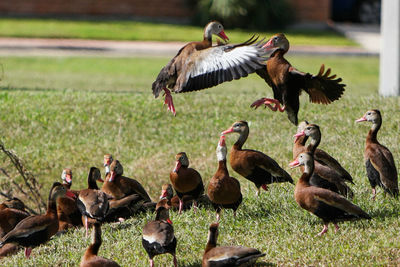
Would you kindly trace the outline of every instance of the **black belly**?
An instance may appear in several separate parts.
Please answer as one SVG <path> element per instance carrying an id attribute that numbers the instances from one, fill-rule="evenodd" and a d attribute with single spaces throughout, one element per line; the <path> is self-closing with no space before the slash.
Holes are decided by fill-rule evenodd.
<path id="1" fill-rule="evenodd" d="M 250 175 L 249 174 L 246 178 L 254 183 L 257 188 L 261 187 L 263 184 L 267 184 L 283 182 L 287 182 L 288 181 L 284 178 L 280 177 L 276 177 L 264 169 L 259 167 L 255 167 Z"/>
<path id="2" fill-rule="evenodd" d="M 338 208 L 329 205 L 321 201 L 319 201 L 316 209 L 313 213 L 320 218 L 325 222 L 332 222 L 336 223 L 337 222 L 349 220 L 353 220 L 359 218 L 358 216 L 351 214 L 348 213 Z"/>
<path id="3" fill-rule="evenodd" d="M 161 246 L 160 244 L 156 242 L 150 243 L 147 240 L 143 239 L 142 240 L 142 244 L 146 251 L 150 259 L 152 259 L 154 256 L 166 253 L 175 254 L 177 242 L 176 238 L 174 236 L 174 238 L 172 241 L 172 242 L 165 246 Z"/>
<path id="4" fill-rule="evenodd" d="M 380 176 L 379 172 L 375 169 L 369 159 L 365 162 L 365 164 L 367 172 L 368 179 L 370 183 L 371 187 L 375 188 L 378 185 L 382 187 L 383 187 L 382 182 L 381 184 Z"/>
<path id="5" fill-rule="evenodd" d="M 179 198 L 182 199 L 184 195 L 188 195 L 193 197 L 194 199 L 198 199 L 200 196 L 204 194 L 204 186 L 202 182 L 200 183 L 199 183 L 197 187 L 193 190 L 188 192 L 179 192 L 175 190 Z"/>
<path id="6" fill-rule="evenodd" d="M 15 242 L 24 247 L 35 247 L 40 245 L 48 241 L 49 240 L 48 236 L 47 229 L 44 229 L 44 230 L 33 233 L 26 237 L 12 238 L 10 238 L 6 241 L 9 243 Z"/>
<path id="7" fill-rule="evenodd" d="M 240 197 L 235 203 L 229 204 L 217 204 L 212 202 L 212 204 L 215 210 L 218 212 L 222 209 L 220 208 L 229 209 L 233 209 L 231 210 L 236 211 L 241 203 L 242 201 L 242 195 L 240 195 Z"/>
<path id="8" fill-rule="evenodd" d="M 312 185 L 318 187 L 327 189 L 337 193 L 340 194 L 338 187 L 333 183 L 332 183 L 325 179 L 320 177 L 321 176 L 317 175 L 314 173 L 310 179 L 310 185 Z"/>

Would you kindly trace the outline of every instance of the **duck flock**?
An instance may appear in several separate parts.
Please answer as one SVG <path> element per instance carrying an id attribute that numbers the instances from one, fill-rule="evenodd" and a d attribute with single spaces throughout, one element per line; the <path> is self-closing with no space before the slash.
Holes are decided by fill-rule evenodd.
<path id="1" fill-rule="evenodd" d="M 169 216 L 169 209 L 175 209 L 180 214 L 187 209 L 196 212 L 199 205 L 209 205 L 216 210 L 216 221 L 209 225 L 208 238 L 202 260 L 202 266 L 249 266 L 265 254 L 257 249 L 241 246 L 217 246 L 218 231 L 222 209 L 232 209 L 234 217 L 243 200 L 239 179 L 230 176 L 227 166 L 227 151 L 225 135 L 237 133 L 239 137 L 230 150 L 229 163 L 234 171 L 244 178 L 254 183 L 257 196 L 261 189 L 266 190 L 270 184 L 288 182 L 294 184 L 292 177 L 273 159 L 260 151 L 243 148 L 249 134 L 249 124 L 245 121 L 238 121 L 221 133 L 216 152 L 219 167 L 205 189 L 200 173 L 189 166 L 189 159 L 184 151 L 176 155 L 176 164 L 170 174 L 170 183 L 163 184 L 159 202 L 153 202 L 144 188 L 137 180 L 123 176 L 123 165 L 110 154 L 104 156 L 105 177 L 103 181 L 100 169 L 93 167 L 89 169 L 87 189 L 72 190 L 72 169 L 64 169 L 61 176 L 63 183 L 55 182 L 50 189 L 46 214 L 30 216 L 19 199 L 8 200 L 0 205 L 0 257 L 14 253 L 20 246 L 25 247 L 25 256 L 29 257 L 33 248 L 48 241 L 56 233 L 74 227 L 84 226 L 87 234 L 92 227 L 92 242 L 82 257 L 80 266 L 119 266 L 115 261 L 97 256 L 101 243 L 101 224 L 109 222 L 121 222 L 140 212 L 155 211 L 155 219 L 144 225 L 142 233 L 142 244 L 148 255 L 151 267 L 155 265 L 153 259 L 158 254 L 170 253 L 173 257 L 173 264 L 177 267 L 177 240 L 174 234 L 174 228 Z M 318 147 L 321 141 L 320 126 L 304 121 L 298 123 L 299 95 L 304 90 L 310 97 L 310 102 L 328 104 L 340 98 L 346 85 L 322 65 L 317 76 L 294 69 L 284 57 L 289 48 L 289 43 L 284 34 L 276 34 L 266 42 L 254 37 L 243 43 L 234 45 L 219 42 L 213 47 L 212 34 L 227 40 L 223 27 L 219 22 L 213 21 L 205 26 L 203 41 L 188 43 L 160 72 L 152 87 L 154 96 L 158 97 L 162 91 L 165 95 L 165 103 L 170 111 L 176 114 L 170 89 L 176 93 L 195 91 L 215 86 L 223 82 L 241 78 L 255 72 L 273 89 L 274 99 L 262 98 L 250 105 L 256 108 L 263 105 L 274 111 L 286 112 L 290 121 L 299 128 L 294 134 L 293 159 L 289 166 L 301 168 L 302 174 L 295 186 L 294 197 L 299 206 L 322 219 L 324 226 L 318 236 L 328 232 L 328 224 L 333 223 L 337 232 L 339 222 L 366 219 L 371 219 L 370 215 L 351 202 L 354 194 L 349 185 L 353 184 L 353 178 L 336 159 Z M 372 126 L 367 135 L 364 157 L 367 174 L 372 190 L 372 198 L 375 199 L 377 186 L 395 198 L 399 193 L 396 167 L 391 152 L 377 141 L 377 135 L 382 123 L 381 113 L 377 109 L 367 111 L 357 122 L 371 121 Z M 104 182 L 100 190 L 97 181 Z"/>

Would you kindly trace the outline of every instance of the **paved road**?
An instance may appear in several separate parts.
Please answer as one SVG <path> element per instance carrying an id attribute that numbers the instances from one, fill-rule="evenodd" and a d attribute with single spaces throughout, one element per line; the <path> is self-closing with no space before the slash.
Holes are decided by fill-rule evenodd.
<path id="1" fill-rule="evenodd" d="M 85 56 L 126 57 L 149 56 L 174 56 L 177 52 L 185 43 L 177 42 L 160 42 L 126 41 L 92 40 L 70 39 L 5 38 L 0 38 L 0 55 L 7 55 L 24 56 L 28 55 L 43 56 Z M 379 55 L 379 28 L 376 26 L 373 27 L 369 26 L 364 27 L 344 24 L 336 24 L 332 26 L 344 34 L 348 37 L 360 43 L 363 47 L 346 47 L 324 46 L 300 46 L 292 45 L 290 49 L 290 54 L 352 55 Z"/>

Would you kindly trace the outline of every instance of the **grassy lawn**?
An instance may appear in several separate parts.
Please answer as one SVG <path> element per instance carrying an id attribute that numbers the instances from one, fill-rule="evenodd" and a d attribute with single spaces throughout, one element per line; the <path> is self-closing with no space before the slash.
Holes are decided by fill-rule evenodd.
<path id="1" fill-rule="evenodd" d="M 62 20 L 46 19 L 0 18 L 0 36 L 6 37 L 69 38 L 96 39 L 125 40 L 166 41 L 180 41 L 187 42 L 201 39 L 203 32 L 203 27 L 198 27 L 183 25 L 176 25 L 156 23 L 128 21 Z M 332 31 L 312 30 L 302 31 L 284 30 L 291 42 L 298 45 L 323 45 L 346 46 L 356 46 L 355 43 L 340 35 Z M 225 29 L 225 31 L 232 42 L 241 42 L 247 39 L 256 32 L 236 29 Z M 268 37 L 274 34 L 274 32 L 258 32 L 257 34 Z"/>
<path id="2" fill-rule="evenodd" d="M 289 170 L 288 165 L 292 158 L 293 135 L 296 129 L 283 114 L 261 109 L 254 111 L 248 107 L 254 100 L 264 96 L 272 96 L 272 91 L 256 75 L 199 92 L 175 96 L 177 118 L 167 113 L 161 99 L 154 99 L 151 93 L 151 84 L 161 67 L 167 62 L 168 58 L 73 58 L 5 57 L 1 59 L 5 72 L 0 85 L 0 136 L 8 148 L 13 148 L 43 184 L 43 194 L 47 195 L 52 182 L 59 179 L 63 167 L 70 166 L 74 172 L 74 189 L 86 188 L 86 176 L 90 166 L 102 167 L 103 154 L 111 153 L 123 163 L 125 174 L 140 181 L 155 201 L 163 183 L 168 181 L 169 173 L 174 165 L 174 156 L 177 152 L 186 151 L 193 167 L 201 173 L 206 185 L 218 167 L 215 152 L 220 132 L 237 120 L 243 119 L 250 122 L 250 135 L 245 147 L 261 150 L 278 161 L 297 180 L 300 176 L 299 169 Z M 290 266 L 309 265 L 334 266 L 371 266 L 396 265 L 400 264 L 399 201 L 383 196 L 381 189 L 375 203 L 370 200 L 371 194 L 363 163 L 363 147 L 370 124 L 355 124 L 354 120 L 362 116 L 367 109 L 379 108 L 383 115 L 383 125 L 378 139 L 392 150 L 397 166 L 400 166 L 399 98 L 380 98 L 377 93 L 379 60 L 372 57 L 315 57 L 291 56 L 290 61 L 301 70 L 316 72 L 323 62 L 348 84 L 342 100 L 327 106 L 308 103 L 306 96 L 302 96 L 299 117 L 321 125 L 322 135 L 321 147 L 336 157 L 353 176 L 355 184 L 352 188 L 355 193 L 354 201 L 374 217 L 369 221 L 341 223 L 338 235 L 331 228 L 325 237 L 314 237 L 322 228 L 321 221 L 298 207 L 293 197 L 294 186 L 289 184 L 273 185 L 257 199 L 254 195 L 255 187 L 230 169 L 231 175 L 240 179 L 244 200 L 234 220 L 231 211 L 223 212 L 220 230 L 219 245 L 252 245 L 268 254 L 261 262 L 265 264 Z M 120 224 L 103 225 L 103 242 L 99 255 L 115 260 L 123 266 L 147 266 L 148 260 L 141 243 L 141 228 L 154 215 L 144 214 Z M 1 262 L 1 266 L 76 266 L 89 243 L 81 229 L 53 239 L 45 245 L 33 250 L 32 259 L 26 260 L 22 252 Z M 203 207 L 198 213 L 186 212 L 181 215 L 170 212 L 178 241 L 178 260 L 180 266 L 199 266 L 206 241 L 208 225 L 215 220 L 215 211 Z M 172 256 L 155 257 L 156 266 L 172 266 Z M 237 136 L 227 136 L 227 145 L 231 147 Z"/>

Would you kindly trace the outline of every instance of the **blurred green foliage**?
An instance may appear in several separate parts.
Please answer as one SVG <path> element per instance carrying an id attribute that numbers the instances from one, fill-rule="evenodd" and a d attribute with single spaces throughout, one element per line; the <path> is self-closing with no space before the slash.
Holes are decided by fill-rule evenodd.
<path id="1" fill-rule="evenodd" d="M 192 0 L 187 0 L 188 2 L 196 11 L 193 22 L 198 25 L 203 25 L 212 20 L 218 20 L 226 27 L 233 28 L 235 27 L 240 28 L 261 30 L 278 29 L 282 29 L 294 22 L 294 15 L 293 10 L 290 4 L 287 0 L 202 0 L 198 1 Z"/>

